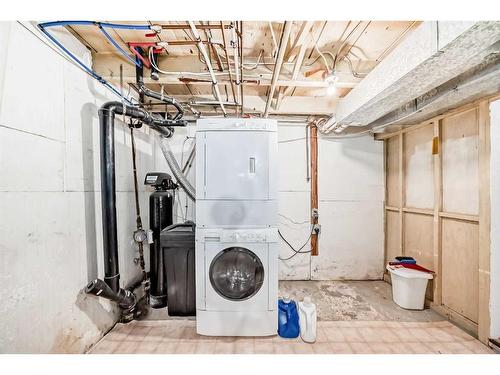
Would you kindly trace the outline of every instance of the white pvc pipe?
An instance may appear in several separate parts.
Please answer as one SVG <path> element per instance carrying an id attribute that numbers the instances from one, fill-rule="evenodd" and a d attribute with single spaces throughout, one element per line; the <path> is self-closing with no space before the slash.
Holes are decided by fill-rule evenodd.
<path id="1" fill-rule="evenodd" d="M 271 21 L 268 21 L 269 26 L 273 42 L 273 57 L 274 57 L 276 52 L 278 48 L 276 38 L 274 33 L 273 26 Z"/>
<path id="2" fill-rule="evenodd" d="M 201 40 L 201 37 L 192 21 L 188 21 L 194 36 L 197 42 L 198 47 L 205 60 L 206 64 L 211 76 L 212 82 L 213 83 L 217 99 L 224 114 L 227 115 L 227 113 L 223 103 L 218 84 L 217 79 L 207 52 L 204 45 Z"/>
<path id="3" fill-rule="evenodd" d="M 271 85 L 266 103 L 264 114 L 264 118 L 268 117 L 271 102 L 275 92 L 276 86 L 280 73 L 288 41 L 290 35 L 293 22 L 291 21 L 286 21 L 284 27 L 280 44 L 278 54 L 272 76 Z"/>

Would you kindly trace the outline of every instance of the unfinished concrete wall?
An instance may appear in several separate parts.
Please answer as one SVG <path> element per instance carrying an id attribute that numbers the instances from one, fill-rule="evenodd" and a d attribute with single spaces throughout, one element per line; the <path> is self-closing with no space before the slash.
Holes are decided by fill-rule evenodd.
<path id="1" fill-rule="evenodd" d="M 500 167 L 500 100 L 496 100 L 490 104 L 490 126 L 491 148 L 490 175 L 491 223 L 490 244 L 491 248 L 490 257 L 490 315 L 491 319 L 490 330 L 490 337 L 500 339 Z"/>
<path id="2" fill-rule="evenodd" d="M 289 260 L 280 262 L 280 279 L 304 280 L 367 279 L 380 279 L 383 274 L 383 201 L 384 197 L 383 168 L 383 144 L 368 136 L 362 138 L 339 140 L 330 139 L 323 137 L 319 139 L 319 220 L 322 226 L 322 233 L 319 240 L 319 256 L 313 257 L 308 254 L 300 254 Z M 307 241 L 310 231 L 310 184 L 307 180 L 305 124 L 280 122 L 278 127 L 279 199 L 279 230 L 296 249 Z M 185 162 L 194 142 L 195 125 L 184 129 L 177 129 L 172 141 L 172 149 L 179 162 Z M 180 191 L 176 198 L 177 220 L 195 219 L 194 204 Z M 155 166 L 161 170 L 168 170 L 161 151 L 155 148 Z M 281 241 L 280 256 L 285 259 L 294 253 Z M 194 183 L 195 169 L 194 164 L 188 175 L 189 180 Z"/>
<path id="3" fill-rule="evenodd" d="M 114 98 L 99 84 L 16 21 L 0 23 L 0 174 L 0 282 L 2 286 L 0 293 L 0 352 L 19 353 L 82 352 L 113 325 L 117 317 L 115 308 L 105 301 L 83 294 L 82 289 L 89 280 L 103 276 L 99 162 L 99 140 L 97 110 L 103 102 Z M 117 197 L 118 237 L 120 249 L 120 266 L 122 285 L 139 276 L 139 268 L 132 262 L 137 253 L 132 237 L 135 220 L 129 129 L 121 124 L 116 127 Z M 136 132 L 138 169 L 143 173 L 153 169 L 151 136 L 143 132 Z M 71 36 L 58 34 L 75 53 L 90 63 L 90 53 Z M 147 194 L 141 194 L 143 220 L 147 222 Z M 26 59 L 26 51 L 30 51 L 30 59 Z"/>
<path id="4" fill-rule="evenodd" d="M 319 256 L 314 257 L 309 254 L 299 254 L 290 260 L 280 262 L 280 278 L 304 280 L 377 279 L 382 277 L 383 269 L 383 145 L 368 137 L 340 140 L 320 136 L 318 144 L 318 178 L 319 220 L 322 230 L 319 239 Z M 280 229 L 285 236 L 297 248 L 301 246 L 307 238 L 310 230 L 310 184 L 306 179 L 306 145 L 304 125 L 280 123 L 279 130 L 280 183 Z M 285 244 L 281 244 L 281 257 L 286 258 L 293 254 Z"/>

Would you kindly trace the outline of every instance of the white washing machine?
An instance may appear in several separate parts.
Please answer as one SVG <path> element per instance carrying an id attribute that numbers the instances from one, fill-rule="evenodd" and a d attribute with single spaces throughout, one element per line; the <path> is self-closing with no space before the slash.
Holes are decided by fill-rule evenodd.
<path id="1" fill-rule="evenodd" d="M 223 119 L 203 119 L 197 121 L 196 146 L 196 216 L 197 220 L 196 245 L 197 332 L 204 335 L 225 336 L 257 336 L 274 335 L 277 331 L 278 267 L 277 158 L 277 124 L 276 120 L 227 118 Z"/>
<path id="2" fill-rule="evenodd" d="M 277 331 L 278 265 L 278 241 L 276 228 L 254 229 L 196 229 L 196 276 L 197 332 L 202 335 L 225 336 L 258 336 L 275 335 Z"/>

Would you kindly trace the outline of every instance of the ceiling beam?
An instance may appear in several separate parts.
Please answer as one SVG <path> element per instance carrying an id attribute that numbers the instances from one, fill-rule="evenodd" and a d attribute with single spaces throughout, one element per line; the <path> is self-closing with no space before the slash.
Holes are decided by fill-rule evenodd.
<path id="1" fill-rule="evenodd" d="M 144 82 L 147 84 L 170 85 L 183 85 L 187 83 L 191 85 L 200 85 L 202 86 L 211 85 L 210 76 L 208 75 L 205 77 L 201 78 L 197 76 L 193 77 L 193 81 L 183 80 L 182 81 L 181 76 L 160 76 L 159 80 L 154 80 L 148 77 L 144 77 Z M 326 88 L 329 86 L 327 82 L 316 80 L 301 80 L 277 79 L 276 86 L 284 86 L 310 88 Z M 273 82 L 268 79 L 260 79 L 257 77 L 247 77 L 245 80 L 245 86 L 270 86 Z M 340 83 L 336 84 L 336 87 L 341 88 L 352 88 L 356 86 L 356 83 L 352 82 Z M 110 82 L 120 82 L 120 76 L 103 76 L 104 79 Z M 124 82 L 134 83 L 136 78 L 128 75 L 123 77 Z M 218 83 L 223 84 L 230 84 L 229 78 L 219 77 L 218 79 Z M 182 78 L 189 78 L 186 74 Z"/>
<path id="2" fill-rule="evenodd" d="M 294 96 L 284 98 L 279 110 L 270 109 L 268 115 L 312 115 L 325 116 L 334 111 L 339 98 L 331 97 Z M 187 95 L 176 95 L 175 99 L 182 103 L 189 103 L 194 100 L 195 102 L 207 101 L 213 104 L 210 106 L 194 106 L 199 110 L 206 113 L 217 111 L 222 114 L 218 103 L 212 95 L 198 95 L 194 97 Z M 264 113 L 267 97 L 263 96 L 250 95 L 246 95 L 245 100 L 244 109 L 245 113 L 255 113 L 262 114 Z M 225 103 L 229 106 L 233 108 L 232 103 Z"/>
<path id="3" fill-rule="evenodd" d="M 203 80 L 210 80 L 210 76 L 205 65 L 198 60 L 198 56 L 187 55 L 189 56 L 161 57 L 158 58 L 158 67 L 163 71 L 171 72 L 167 75 L 161 74 L 158 83 L 163 84 L 167 83 L 171 84 L 175 84 L 179 77 L 191 77 Z M 107 53 L 97 53 L 93 55 L 93 67 L 97 74 L 106 79 L 119 76 L 120 66 L 121 62 L 123 66 L 123 75 L 125 80 L 129 78 L 135 82 L 135 67 L 127 63 L 123 64 L 123 60 L 115 54 Z M 354 77 L 346 65 L 336 71 L 339 76 L 338 88 L 353 88 L 362 80 Z M 256 80 L 265 86 L 267 81 L 271 81 L 272 75 L 265 67 L 258 67 L 257 69 L 245 73 L 245 86 L 248 86 L 247 82 Z M 284 79 L 282 73 L 277 85 L 283 85 L 295 87 L 328 87 L 320 81 L 314 81 L 313 77 L 301 81 L 297 84 L 289 84 L 290 79 Z M 225 73 L 216 72 L 217 79 L 229 81 L 229 74 L 226 66 Z M 301 77 L 308 67 L 302 67 L 296 77 Z M 246 57 L 244 63 L 251 65 L 254 59 Z M 234 81 L 234 69 L 231 74 Z"/>

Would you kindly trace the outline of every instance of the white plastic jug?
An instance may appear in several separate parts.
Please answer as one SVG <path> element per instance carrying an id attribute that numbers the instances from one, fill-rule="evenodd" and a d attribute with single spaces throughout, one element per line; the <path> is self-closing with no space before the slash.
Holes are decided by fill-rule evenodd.
<path id="1" fill-rule="evenodd" d="M 304 297 L 303 301 L 298 303 L 299 316 L 300 328 L 300 336 L 304 342 L 312 343 L 316 341 L 316 323 L 317 319 L 316 304 L 312 303 L 310 297 Z"/>

